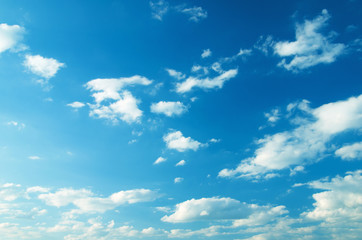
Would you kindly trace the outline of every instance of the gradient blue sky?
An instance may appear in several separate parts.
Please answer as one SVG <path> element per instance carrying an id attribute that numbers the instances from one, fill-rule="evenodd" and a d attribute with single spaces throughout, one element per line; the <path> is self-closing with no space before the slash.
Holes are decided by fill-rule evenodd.
<path id="1" fill-rule="evenodd" d="M 228 240 L 293 239 L 358 239 L 362 234 L 362 67 L 362 1 L 286 1 L 136 0 L 90 1 L 2 0 L 0 5 L 0 237 L 5 240 L 32 239 L 57 240 L 104 239 L 224 239 Z"/>

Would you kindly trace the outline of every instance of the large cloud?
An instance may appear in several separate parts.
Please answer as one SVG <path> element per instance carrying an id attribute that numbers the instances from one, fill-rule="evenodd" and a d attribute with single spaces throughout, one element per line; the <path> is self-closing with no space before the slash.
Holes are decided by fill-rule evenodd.
<path id="1" fill-rule="evenodd" d="M 325 154 L 328 149 L 327 144 L 337 135 L 349 130 L 362 128 L 362 95 L 356 97 L 352 97 L 346 100 L 326 104 L 312 110 L 306 106 L 305 102 L 300 105 L 309 116 L 304 118 L 297 118 L 293 120 L 300 123 L 297 127 L 291 130 L 277 133 L 258 140 L 257 142 L 260 147 L 255 150 L 253 157 L 243 160 L 237 168 L 233 169 L 225 169 L 219 172 L 219 177 L 250 177 L 257 178 L 261 176 L 267 177 L 271 177 L 271 173 L 277 170 L 287 169 L 294 166 L 310 164 L 317 161 Z"/>

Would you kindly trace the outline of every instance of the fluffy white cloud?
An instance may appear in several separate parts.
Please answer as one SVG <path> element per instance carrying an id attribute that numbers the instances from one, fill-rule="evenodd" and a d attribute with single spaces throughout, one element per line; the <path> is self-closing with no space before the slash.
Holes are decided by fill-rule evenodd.
<path id="1" fill-rule="evenodd" d="M 152 164 L 156 165 L 166 161 L 168 159 L 162 158 L 164 157 L 160 157 L 158 158 L 157 158 L 155 162 Z"/>
<path id="2" fill-rule="evenodd" d="M 211 50 L 210 49 L 207 49 L 203 50 L 203 51 L 201 55 L 202 58 L 206 58 L 211 56 L 212 54 Z"/>
<path id="3" fill-rule="evenodd" d="M 314 109 L 307 107 L 305 102 L 300 103 L 298 107 L 304 109 L 309 116 L 304 118 L 300 117 L 292 120 L 294 124 L 298 124 L 297 127 L 289 131 L 280 132 L 270 136 L 258 140 L 257 142 L 260 147 L 255 150 L 253 157 L 243 160 L 236 169 L 224 169 L 218 173 L 220 177 L 247 177 L 258 178 L 262 176 L 270 178 L 274 171 L 289 168 L 293 166 L 310 164 L 319 160 L 328 149 L 327 145 L 336 135 L 349 130 L 362 128 L 362 95 L 356 97 L 352 97 L 346 100 L 326 104 Z M 292 109 L 293 105 L 288 108 Z"/>
<path id="4" fill-rule="evenodd" d="M 53 58 L 46 58 L 39 55 L 26 55 L 25 57 L 24 66 L 28 68 L 31 72 L 37 75 L 46 79 L 49 79 L 55 76 L 58 71 L 61 67 L 64 67 L 64 63 L 62 63 Z"/>
<path id="5" fill-rule="evenodd" d="M 213 78 L 208 78 L 188 77 L 185 81 L 181 83 L 177 83 L 176 87 L 176 91 L 179 93 L 183 93 L 191 91 L 193 88 L 197 87 L 203 89 L 205 89 L 222 88 L 225 82 L 235 77 L 238 73 L 238 69 L 233 69 L 223 72 L 219 75 Z"/>
<path id="6" fill-rule="evenodd" d="M 223 198 L 214 197 L 210 198 L 192 199 L 176 205 L 176 208 L 174 213 L 168 216 L 164 216 L 161 220 L 165 222 L 179 223 L 180 222 L 189 222 L 203 220 L 229 220 L 243 218 L 248 216 L 251 212 L 247 204 L 238 201 L 234 199 L 228 198 Z"/>
<path id="7" fill-rule="evenodd" d="M 81 108 L 85 106 L 85 104 L 81 102 L 75 101 L 75 102 L 67 104 L 67 106 L 78 109 L 79 108 Z"/>
<path id="8" fill-rule="evenodd" d="M 178 101 L 177 102 L 173 102 L 169 101 L 170 102 L 163 101 L 161 101 L 157 103 L 153 103 L 151 106 L 151 112 L 160 114 L 164 114 L 169 117 L 176 115 L 180 115 L 187 111 L 187 107 L 182 103 Z"/>
<path id="9" fill-rule="evenodd" d="M 331 42 L 335 33 L 331 33 L 326 36 L 320 33 L 321 29 L 325 26 L 330 17 L 330 16 L 325 8 L 321 14 L 312 20 L 307 20 L 302 24 L 297 24 L 296 29 L 296 40 L 292 42 L 286 41 L 277 42 L 274 46 L 274 53 L 284 58 L 283 60 L 278 64 L 288 70 L 296 71 L 314 66 L 318 64 L 325 63 L 325 64 L 334 62 L 338 56 L 342 54 L 347 46 L 341 43 L 333 43 Z M 291 59 L 288 63 L 286 57 L 290 57 Z"/>
<path id="10" fill-rule="evenodd" d="M 145 77 L 137 75 L 130 77 L 126 78 L 122 78 L 96 79 L 90 81 L 84 85 L 87 89 L 94 93 L 92 95 L 95 100 L 95 104 L 90 104 L 91 111 L 90 112 L 90 116 L 95 116 L 95 117 L 108 119 L 116 123 L 119 119 L 129 123 L 139 122 L 143 112 L 138 108 L 138 104 L 140 101 L 133 96 L 128 90 L 124 90 L 124 88 L 137 85 L 141 85 L 145 86 L 149 85 L 153 82 Z M 102 102 L 106 101 L 111 103 L 107 105 Z"/>
<path id="11" fill-rule="evenodd" d="M 173 69 L 165 68 L 167 69 L 165 69 L 170 76 L 176 78 L 177 80 L 181 80 L 187 77 L 186 76 L 186 75 L 181 72 L 179 72 Z"/>
<path id="12" fill-rule="evenodd" d="M 267 113 L 266 113 L 263 115 L 267 118 L 268 122 L 273 123 L 277 122 L 280 118 L 280 113 L 279 109 L 273 109 L 271 112 Z"/>
<path id="13" fill-rule="evenodd" d="M 169 149 L 174 149 L 180 152 L 183 152 L 188 150 L 192 150 L 196 151 L 201 145 L 201 143 L 197 141 L 192 139 L 191 137 L 187 137 L 187 138 L 183 136 L 182 132 L 178 131 L 174 131 L 167 134 L 163 137 L 163 139 Z"/>
<path id="14" fill-rule="evenodd" d="M 92 95 L 97 103 L 101 103 L 102 101 L 110 99 L 113 100 L 117 100 L 121 98 L 120 93 L 118 93 L 126 87 L 138 85 L 142 85 L 146 86 L 151 84 L 152 81 L 142 76 L 136 75 L 131 77 L 125 78 L 110 78 L 100 79 L 100 78 L 92 80 L 86 83 L 85 87 L 93 93 Z"/>
<path id="15" fill-rule="evenodd" d="M 344 160 L 361 160 L 362 158 L 362 142 L 358 142 L 350 145 L 347 145 L 339 149 L 335 152 L 336 155 L 340 157 Z"/>
<path id="16" fill-rule="evenodd" d="M 207 18 L 207 11 L 205 10 L 201 7 L 197 7 L 195 6 L 191 8 L 187 8 L 181 7 L 180 6 L 176 8 L 178 12 L 185 14 L 189 16 L 189 20 L 191 21 L 198 22 L 203 19 Z"/>
<path id="17" fill-rule="evenodd" d="M 75 213 L 102 213 L 108 210 L 111 210 L 121 205 L 128 204 L 135 204 L 133 203 L 152 201 L 158 198 L 158 194 L 152 190 L 146 189 L 136 189 L 118 192 L 113 194 L 106 198 L 96 197 L 90 190 L 82 189 L 77 190 L 71 189 L 63 188 L 54 193 L 39 194 L 38 198 L 45 201 L 47 205 L 53 206 L 60 207 L 72 204 L 79 208 L 73 211 Z"/>
<path id="18" fill-rule="evenodd" d="M 329 180 L 325 180 L 327 179 L 312 182 L 308 184 L 311 188 L 325 190 L 325 191 L 313 194 L 313 199 L 316 201 L 313 203 L 314 209 L 306 212 L 303 214 L 308 218 L 316 220 L 323 220 L 327 225 L 332 224 L 337 224 L 333 227 L 348 227 L 352 232 L 354 227 L 361 226 L 362 222 L 362 170 L 358 170 L 353 172 L 348 172 L 346 176 L 342 177 L 338 176 Z M 360 229 L 359 227 L 359 231 L 362 232 Z"/>
<path id="19" fill-rule="evenodd" d="M 7 50 L 14 50 L 16 51 L 20 41 L 23 39 L 23 35 L 25 31 L 24 28 L 18 25 L 8 25 L 4 23 L 3 23 L 1 24 L 0 25 L 0 53 L 1 53 Z"/>

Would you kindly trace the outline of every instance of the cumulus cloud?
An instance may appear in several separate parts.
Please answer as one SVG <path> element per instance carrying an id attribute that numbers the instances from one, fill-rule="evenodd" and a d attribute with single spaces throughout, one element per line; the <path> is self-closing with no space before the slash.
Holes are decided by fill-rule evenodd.
<path id="1" fill-rule="evenodd" d="M 296 24 L 296 40 L 291 42 L 289 41 L 284 41 L 276 42 L 274 46 L 274 53 L 283 58 L 279 65 L 287 70 L 296 71 L 308 68 L 322 63 L 326 64 L 334 62 L 338 56 L 342 55 L 346 47 L 343 43 L 333 43 L 334 32 L 330 33 L 326 36 L 321 33 L 322 28 L 326 26 L 330 16 L 325 8 L 321 14 L 312 20 L 307 20 L 302 24 Z"/>
<path id="2" fill-rule="evenodd" d="M 169 117 L 175 116 L 176 115 L 180 115 L 187 111 L 187 107 L 182 103 L 180 101 L 174 102 L 168 101 L 161 101 L 157 103 L 153 103 L 151 106 L 151 112 L 159 114 L 163 114 Z"/>
<path id="3" fill-rule="evenodd" d="M 174 149 L 180 152 L 185 152 L 183 151 L 191 150 L 195 151 L 198 150 L 201 145 L 201 143 L 197 141 L 192 139 L 191 137 L 187 137 L 187 138 L 183 136 L 182 132 L 178 131 L 173 131 L 166 134 L 163 138 L 163 139 L 169 149 Z"/>
<path id="4" fill-rule="evenodd" d="M 264 114 L 265 117 L 267 118 L 268 122 L 273 123 L 277 122 L 280 118 L 280 113 L 279 109 L 273 109 L 272 111 Z"/>
<path id="5" fill-rule="evenodd" d="M 157 158 L 155 162 L 152 164 L 156 165 L 166 161 L 167 159 L 162 157 L 158 157 L 160 158 Z"/>
<path id="6" fill-rule="evenodd" d="M 174 179 L 174 183 L 180 183 L 185 179 L 181 177 L 177 177 Z"/>
<path id="7" fill-rule="evenodd" d="M 201 55 L 202 58 L 206 58 L 211 56 L 212 54 L 211 50 L 210 49 L 207 49 L 203 50 L 203 51 Z"/>
<path id="8" fill-rule="evenodd" d="M 137 99 L 128 90 L 124 90 L 124 88 L 133 86 L 137 85 L 141 85 L 145 86 L 150 85 L 152 81 L 144 77 L 137 75 L 125 78 L 96 79 L 92 80 L 85 84 L 85 87 L 92 92 L 92 95 L 95 100 L 95 104 L 90 104 L 91 112 L 90 110 L 90 115 L 95 117 L 108 119 L 116 123 L 119 119 L 129 123 L 139 122 L 142 115 L 142 111 L 138 107 L 138 103 L 141 101 Z"/>
<path id="9" fill-rule="evenodd" d="M 85 104 L 81 102 L 76 101 L 68 104 L 66 105 L 68 106 L 76 109 L 81 108 L 85 106 Z"/>
<path id="10" fill-rule="evenodd" d="M 95 196 L 91 191 L 86 189 L 81 189 L 77 190 L 66 188 L 64 188 L 59 190 L 54 193 L 50 193 L 40 194 L 38 197 L 39 199 L 44 200 L 47 205 L 59 207 L 66 206 L 72 204 L 79 208 L 74 211 L 76 213 L 103 213 L 108 210 L 111 210 L 121 205 L 128 204 L 135 204 L 133 203 L 152 201 L 158 198 L 158 194 L 152 190 L 146 189 L 136 189 L 118 192 L 113 194 L 108 197 L 104 198 Z"/>
<path id="11" fill-rule="evenodd" d="M 229 70 L 224 72 L 224 71 L 219 75 L 215 77 L 211 78 L 207 77 L 208 78 L 188 77 L 184 82 L 180 83 L 177 83 L 176 87 L 176 91 L 179 93 L 185 93 L 190 91 L 194 88 L 197 87 L 205 90 L 208 89 L 218 88 L 222 88 L 225 82 L 235 77 L 238 73 L 238 69 L 231 69 Z"/>
<path id="12" fill-rule="evenodd" d="M 350 145 L 347 145 L 343 147 L 336 150 L 335 155 L 338 156 L 344 160 L 362 160 L 362 142 L 358 142 Z"/>
<path id="13" fill-rule="evenodd" d="M 24 66 L 34 74 L 35 74 L 48 80 L 56 75 L 60 68 L 65 66 L 64 64 L 53 58 L 46 58 L 39 55 L 26 55 L 25 57 Z"/>
<path id="14" fill-rule="evenodd" d="M 325 179 L 311 182 L 308 184 L 311 188 L 325 190 L 321 192 L 313 194 L 314 201 L 312 210 L 304 212 L 304 214 L 307 218 L 315 220 L 322 220 L 327 227 L 332 227 L 336 230 L 347 227 L 351 231 L 357 231 L 361 232 L 360 228 L 357 227 L 362 225 L 362 170 L 358 170 L 353 172 L 349 172 L 343 177 L 338 176 L 331 179 Z"/>
<path id="15" fill-rule="evenodd" d="M 299 117 L 292 120 L 294 124 L 298 124 L 296 128 L 288 131 L 280 132 L 265 137 L 256 141 L 259 146 L 254 152 L 254 156 L 244 160 L 234 169 L 224 169 L 218 173 L 220 177 L 244 177 L 257 178 L 264 177 L 269 178 L 276 171 L 289 168 L 295 166 L 301 166 L 313 163 L 319 160 L 328 150 L 327 144 L 337 135 L 350 130 L 362 128 L 362 95 L 356 97 L 352 97 L 346 100 L 329 103 L 314 109 L 305 106 L 305 102 L 301 104 L 308 116 L 303 118 Z M 294 108 L 291 105 L 290 109 Z"/>
<path id="16" fill-rule="evenodd" d="M 181 72 L 179 72 L 173 69 L 165 68 L 167 69 L 165 69 L 170 76 L 176 78 L 177 80 L 181 80 L 187 77 L 186 76 L 186 75 Z"/>
<path id="17" fill-rule="evenodd" d="M 24 28 L 18 25 L 10 25 L 3 23 L 1 24 L 0 25 L 0 53 L 5 52 L 3 51 L 11 50 L 15 51 L 19 48 L 21 48 L 21 46 L 19 46 L 20 41 L 24 38 L 23 37 L 25 30 Z"/>

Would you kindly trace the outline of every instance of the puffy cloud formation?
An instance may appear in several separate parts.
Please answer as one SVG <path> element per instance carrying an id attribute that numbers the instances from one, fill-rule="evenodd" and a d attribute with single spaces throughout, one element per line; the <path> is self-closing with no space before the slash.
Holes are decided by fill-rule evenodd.
<path id="1" fill-rule="evenodd" d="M 53 58 L 46 58 L 39 55 L 26 55 L 25 57 L 24 66 L 34 74 L 35 74 L 46 79 L 50 79 L 50 78 L 54 77 L 61 67 L 64 67 L 64 64 Z"/>
<path id="2" fill-rule="evenodd" d="M 331 33 L 326 36 L 319 32 L 326 26 L 330 16 L 325 8 L 321 14 L 312 20 L 307 20 L 302 24 L 296 24 L 296 40 L 291 42 L 287 41 L 276 42 L 273 47 L 275 53 L 284 59 L 278 64 L 286 69 L 294 71 L 305 69 L 322 63 L 326 64 L 334 62 L 338 56 L 342 54 L 347 46 L 341 43 L 332 43 L 333 37 L 335 33 Z M 287 62 L 289 57 L 291 60 Z"/>
<path id="3" fill-rule="evenodd" d="M 340 157 L 344 160 L 361 160 L 362 158 L 362 142 L 358 142 L 350 145 L 347 145 L 337 150 L 336 149 L 335 155 Z"/>
<path id="4" fill-rule="evenodd" d="M 145 77 L 137 75 L 127 78 L 94 79 L 85 84 L 85 87 L 92 92 L 92 96 L 93 96 L 95 100 L 95 104 L 90 105 L 91 110 L 90 112 L 90 116 L 95 116 L 95 117 L 108 119 L 116 123 L 119 119 L 129 123 L 139 122 L 142 115 L 142 111 L 138 107 L 139 100 L 134 97 L 130 92 L 124 89 L 124 88 L 137 85 L 141 85 L 145 86 L 149 85 L 153 82 Z M 111 102 L 107 105 L 103 102 Z"/>
<path id="5" fill-rule="evenodd" d="M 180 152 L 183 152 L 188 150 L 192 150 L 196 151 L 201 145 L 201 143 L 197 141 L 192 139 L 191 137 L 187 137 L 187 138 L 183 136 L 182 132 L 178 131 L 174 131 L 167 134 L 163 137 L 163 139 L 169 149 L 174 149 Z"/>
<path id="6" fill-rule="evenodd" d="M 167 101 L 169 102 L 163 101 L 161 101 L 157 103 L 153 103 L 151 106 L 151 112 L 161 114 L 163 114 L 169 117 L 171 117 L 175 115 L 180 115 L 187 111 L 187 107 L 182 103 L 179 101 L 175 102 Z"/>
<path id="7" fill-rule="evenodd" d="M 211 56 L 212 54 L 211 50 L 210 49 L 207 49 L 203 50 L 203 51 L 201 55 L 202 58 L 206 58 Z"/>
<path id="8" fill-rule="evenodd" d="M 325 191 L 313 194 L 314 204 L 313 202 L 314 209 L 307 211 L 303 214 L 309 219 L 323 221 L 323 225 L 331 231 L 336 236 L 334 238 L 355 239 L 351 237 L 347 237 L 347 233 L 358 237 L 362 232 L 360 227 L 362 223 L 362 170 L 358 170 L 353 172 L 349 172 L 343 177 L 338 176 L 329 180 L 330 179 L 325 179 L 312 182 L 308 184 L 311 188 L 324 190 Z"/>
<path id="9" fill-rule="evenodd" d="M 111 210 L 121 205 L 126 204 L 135 204 L 133 203 L 152 201 L 158 198 L 158 194 L 152 190 L 146 189 L 136 189 L 118 192 L 113 194 L 106 198 L 96 197 L 91 191 L 86 189 L 81 189 L 77 190 L 66 188 L 64 188 L 59 190 L 54 193 L 48 193 L 40 194 L 38 198 L 45 201 L 46 204 L 52 206 L 60 207 L 72 204 L 79 208 L 74 212 L 79 213 L 95 213 L 97 212 L 102 213 L 108 210 Z"/>
<path id="10" fill-rule="evenodd" d="M 23 35 L 25 31 L 24 28 L 18 25 L 10 25 L 3 23 L 1 24 L 0 25 L 0 53 L 1 53 L 8 50 L 14 50 L 16 51 L 20 41 L 23 39 Z"/>
<path id="11" fill-rule="evenodd" d="M 81 108 L 85 106 L 85 104 L 81 102 L 75 101 L 75 102 L 67 104 L 67 106 L 74 108 L 77 108 L 75 109 L 80 108 Z"/>
<path id="12" fill-rule="evenodd" d="M 297 105 L 289 105 L 288 108 L 291 112 L 296 107 L 303 110 L 309 117 L 293 119 L 294 123 L 299 125 L 297 127 L 289 131 L 280 132 L 266 137 L 257 141 L 259 147 L 254 151 L 254 156 L 242 161 L 236 169 L 224 169 L 218 173 L 220 177 L 245 177 L 258 178 L 262 176 L 269 178 L 277 175 L 273 172 L 278 170 L 287 169 L 294 166 L 310 164 L 319 160 L 328 149 L 327 144 L 337 135 L 349 130 L 362 128 L 362 95 L 356 97 L 352 97 L 346 100 L 329 103 L 314 109 L 309 108 L 305 101 Z"/>

